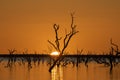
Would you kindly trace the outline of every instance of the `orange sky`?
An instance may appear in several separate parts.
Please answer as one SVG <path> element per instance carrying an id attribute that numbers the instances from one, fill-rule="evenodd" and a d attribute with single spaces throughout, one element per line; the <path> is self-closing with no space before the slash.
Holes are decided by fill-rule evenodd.
<path id="1" fill-rule="evenodd" d="M 110 38 L 112 38 L 114 42 L 120 46 L 120 38 L 119 34 L 120 30 L 120 0 L 0 0 L 0 53 L 8 53 L 7 49 L 11 49 L 15 48 L 19 51 L 17 52 L 27 49 L 30 51 L 45 52 L 49 52 L 49 48 L 48 47 L 50 46 L 47 41 L 48 39 L 52 41 L 54 40 L 54 34 L 52 26 L 55 23 L 59 24 L 61 29 L 60 34 L 64 34 L 65 30 L 63 29 L 69 29 L 70 22 L 71 20 L 70 13 L 74 11 L 76 12 L 75 17 L 75 23 L 77 26 L 77 30 L 81 31 L 72 39 L 68 48 L 67 51 L 72 52 L 76 52 L 77 49 L 84 49 L 84 51 L 99 52 L 104 52 L 109 50 L 110 46 L 110 41 L 109 43 Z"/>

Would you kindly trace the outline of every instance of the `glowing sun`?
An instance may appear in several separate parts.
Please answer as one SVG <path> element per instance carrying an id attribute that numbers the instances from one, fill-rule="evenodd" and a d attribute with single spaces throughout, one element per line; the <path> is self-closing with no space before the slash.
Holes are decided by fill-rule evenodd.
<path id="1" fill-rule="evenodd" d="M 54 52 L 53 52 L 49 55 L 53 55 L 58 56 L 60 53 L 56 51 Z"/>

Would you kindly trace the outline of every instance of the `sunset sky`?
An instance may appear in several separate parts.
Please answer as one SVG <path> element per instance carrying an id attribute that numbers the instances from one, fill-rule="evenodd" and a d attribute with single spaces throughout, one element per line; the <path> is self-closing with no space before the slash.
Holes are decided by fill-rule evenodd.
<path id="1" fill-rule="evenodd" d="M 110 45 L 110 39 L 112 38 L 114 43 L 118 44 L 120 47 L 120 0 L 0 0 L 0 53 L 8 53 L 7 49 L 12 49 L 14 48 L 18 50 L 18 52 L 22 51 L 26 49 L 31 52 L 36 51 L 40 53 L 43 52 L 45 53 L 50 51 L 50 45 L 47 41 L 48 39 L 52 41 L 54 41 L 55 37 L 54 36 L 53 24 L 55 23 L 60 25 L 60 36 L 64 37 L 63 35 L 65 34 L 65 30 L 66 28 L 68 33 L 69 32 L 71 20 L 70 14 L 71 12 L 75 12 L 74 19 L 74 21 L 77 26 L 77 30 L 79 30 L 79 33 L 74 36 L 70 42 L 70 44 L 68 48 L 67 47 L 67 51 L 71 53 L 75 53 L 78 50 L 84 49 L 84 51 L 88 51 L 100 53 L 104 52 L 109 51 Z"/>

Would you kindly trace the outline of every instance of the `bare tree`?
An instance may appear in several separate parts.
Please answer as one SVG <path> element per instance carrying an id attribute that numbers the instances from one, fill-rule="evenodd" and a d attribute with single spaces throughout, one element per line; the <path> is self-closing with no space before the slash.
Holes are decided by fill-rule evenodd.
<path id="1" fill-rule="evenodd" d="M 8 49 L 10 55 L 14 54 L 17 50 L 15 49 Z"/>
<path id="2" fill-rule="evenodd" d="M 63 54 L 69 43 L 71 39 L 75 34 L 79 32 L 79 31 L 76 30 L 76 25 L 74 25 L 74 16 L 73 15 L 75 14 L 71 13 L 71 20 L 72 18 L 70 28 L 71 28 L 70 32 L 66 33 L 65 37 L 63 39 L 63 46 L 64 44 L 63 48 L 60 48 L 60 41 L 62 38 L 63 37 L 59 37 L 58 33 L 59 27 L 59 25 L 55 24 L 53 26 L 55 33 L 55 39 L 56 37 L 55 43 L 54 43 L 49 40 L 48 41 L 59 53 L 60 51 L 60 54 L 56 60 L 54 61 L 53 65 L 49 68 L 49 72 L 51 72 L 51 71 L 57 63 L 59 61 L 61 61 L 62 57 Z"/>
<path id="3" fill-rule="evenodd" d="M 111 38 L 110 42 L 112 46 L 111 45 L 112 55 L 114 50 L 115 52 L 117 57 L 120 53 L 119 50 L 119 49 L 117 44 L 113 43 L 112 39 Z M 114 49 L 114 47 L 115 47 L 115 48 Z"/>

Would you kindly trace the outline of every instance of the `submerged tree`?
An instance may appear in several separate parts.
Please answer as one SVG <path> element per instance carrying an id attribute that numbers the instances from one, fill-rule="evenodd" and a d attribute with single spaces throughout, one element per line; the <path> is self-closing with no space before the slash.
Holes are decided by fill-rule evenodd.
<path id="1" fill-rule="evenodd" d="M 61 39 L 62 41 L 62 37 L 59 37 L 58 33 L 59 27 L 59 25 L 55 24 L 53 26 L 55 33 L 55 39 L 56 37 L 55 43 L 54 43 L 49 40 L 48 41 L 55 49 L 56 50 L 59 52 L 60 52 L 60 54 L 57 58 L 49 69 L 49 72 L 51 72 L 51 71 L 57 63 L 57 62 L 62 60 L 62 56 L 69 43 L 71 39 L 75 34 L 79 32 L 79 31 L 76 30 L 76 25 L 74 23 L 74 15 L 75 14 L 71 13 L 71 20 L 72 18 L 70 28 L 71 28 L 70 32 L 66 33 L 65 37 L 63 38 L 63 47 L 64 48 L 60 48 L 60 45 L 61 44 L 62 44 L 61 42 L 60 44 L 60 41 Z"/>

